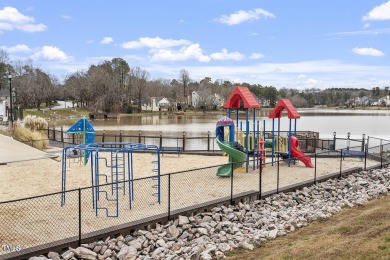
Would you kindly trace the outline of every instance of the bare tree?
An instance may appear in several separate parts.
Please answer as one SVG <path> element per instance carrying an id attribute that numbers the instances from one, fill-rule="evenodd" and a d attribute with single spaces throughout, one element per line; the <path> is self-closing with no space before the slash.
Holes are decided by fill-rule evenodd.
<path id="1" fill-rule="evenodd" d="M 141 108 L 143 95 L 146 91 L 147 81 L 149 77 L 149 73 L 145 70 L 140 68 L 141 67 L 136 67 L 131 70 L 134 81 L 134 87 L 135 93 L 137 97 L 137 106 L 138 112 L 141 112 Z"/>
<path id="2" fill-rule="evenodd" d="M 187 95 L 188 95 L 187 91 L 187 87 L 190 81 L 190 76 L 188 71 L 184 69 L 183 68 L 180 72 L 180 80 L 183 85 L 183 100 L 186 105 L 188 105 Z"/>

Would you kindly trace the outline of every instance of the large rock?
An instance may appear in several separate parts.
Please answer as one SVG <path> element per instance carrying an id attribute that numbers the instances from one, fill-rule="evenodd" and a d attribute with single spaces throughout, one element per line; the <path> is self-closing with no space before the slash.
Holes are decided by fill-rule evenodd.
<path id="1" fill-rule="evenodd" d="M 184 224 L 189 224 L 190 222 L 189 218 L 188 217 L 179 215 L 178 220 L 178 225 L 181 226 L 186 225 Z"/>
<path id="2" fill-rule="evenodd" d="M 116 256 L 119 259 L 117 260 L 122 260 L 126 257 L 131 257 L 136 255 L 137 253 L 137 249 L 135 247 L 131 246 L 123 246 L 119 252 Z"/>
<path id="3" fill-rule="evenodd" d="M 97 253 L 96 253 L 89 249 L 84 247 L 79 247 L 73 250 L 73 251 L 76 256 L 80 259 L 91 260 L 95 260 L 97 257 Z"/>
<path id="4" fill-rule="evenodd" d="M 172 225 L 167 228 L 167 233 L 169 236 L 169 238 L 174 239 L 175 239 L 180 235 L 180 231 L 179 230 L 176 226 Z"/>

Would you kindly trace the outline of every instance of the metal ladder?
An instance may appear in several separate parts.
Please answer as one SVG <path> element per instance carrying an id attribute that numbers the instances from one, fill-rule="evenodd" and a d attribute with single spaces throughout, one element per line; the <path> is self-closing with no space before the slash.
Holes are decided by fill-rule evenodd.
<path id="1" fill-rule="evenodd" d="M 152 164 L 156 166 L 158 168 L 154 168 L 153 167 L 152 172 L 157 173 L 157 176 L 153 176 L 152 179 L 153 180 L 157 182 L 157 184 L 152 185 L 152 188 L 157 190 L 154 193 L 153 191 L 152 196 L 158 197 L 157 198 L 159 205 L 161 201 L 161 192 L 160 186 L 161 188 L 160 177 L 160 152 L 158 149 L 156 152 L 152 153 L 152 156 L 157 156 L 156 160 L 152 161 Z"/>
<path id="2" fill-rule="evenodd" d="M 106 214 L 107 217 L 118 217 L 118 189 L 118 182 L 116 181 L 117 177 L 117 175 L 115 175 L 115 179 L 114 180 L 113 170 L 112 172 L 113 165 L 112 152 L 111 155 L 111 165 L 108 165 L 107 160 L 107 159 L 103 157 L 99 157 L 99 154 L 100 153 L 96 152 L 95 156 L 95 160 L 96 192 L 96 197 L 95 204 L 96 202 L 95 211 L 97 217 L 98 215 L 98 210 L 104 210 Z M 111 195 L 112 197 L 110 198 L 107 191 L 105 190 L 99 190 L 101 189 L 101 185 L 108 184 L 109 184 L 107 174 L 100 173 L 99 168 L 99 160 L 101 160 L 105 161 L 105 166 L 109 168 L 110 168 L 111 176 Z M 99 206 L 99 201 L 101 200 L 100 195 L 103 194 L 106 201 L 115 202 L 115 213 L 111 215 L 110 215 L 107 207 Z M 104 183 L 100 184 L 100 177 L 104 177 Z"/>

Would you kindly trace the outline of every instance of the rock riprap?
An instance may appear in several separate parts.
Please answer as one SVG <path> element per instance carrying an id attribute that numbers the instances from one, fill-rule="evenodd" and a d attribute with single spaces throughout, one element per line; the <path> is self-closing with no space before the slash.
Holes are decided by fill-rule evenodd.
<path id="1" fill-rule="evenodd" d="M 41 256 L 29 259 L 73 259 L 125 260 L 138 259 L 224 259 L 226 252 L 239 248 L 251 250 L 267 240 L 282 236 L 306 225 L 310 222 L 328 218 L 345 207 L 352 207 L 363 204 L 382 195 L 386 195 L 390 189 L 390 169 L 380 169 L 355 173 L 339 179 L 332 179 L 292 192 L 275 194 L 262 200 L 257 200 L 247 204 L 240 203 L 234 206 L 219 206 L 214 208 L 209 212 L 201 213 L 191 217 L 183 216 L 164 225 L 157 224 L 156 228 L 149 230 L 139 230 L 130 235 L 117 237 L 82 245 L 76 249 L 72 248 L 60 255 L 51 251 L 47 256 Z"/>

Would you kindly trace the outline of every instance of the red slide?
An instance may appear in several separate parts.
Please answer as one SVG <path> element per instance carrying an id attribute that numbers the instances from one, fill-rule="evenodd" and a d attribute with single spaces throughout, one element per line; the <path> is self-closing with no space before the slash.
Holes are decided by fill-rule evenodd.
<path id="1" fill-rule="evenodd" d="M 313 168 L 315 168 L 314 167 L 311 161 L 311 158 L 298 149 L 298 140 L 295 136 L 291 136 L 291 157 L 295 157 L 299 160 L 304 163 L 306 167 Z"/>

